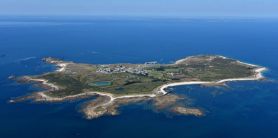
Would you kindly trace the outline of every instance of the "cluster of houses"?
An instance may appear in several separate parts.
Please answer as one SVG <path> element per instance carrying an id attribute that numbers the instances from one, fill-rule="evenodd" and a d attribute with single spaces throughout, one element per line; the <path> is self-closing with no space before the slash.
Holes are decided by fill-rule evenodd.
<path id="1" fill-rule="evenodd" d="M 100 65 L 97 70 L 96 72 L 101 73 L 109 74 L 114 73 L 130 73 L 140 75 L 148 75 L 148 72 L 138 65 L 137 67 L 129 67 L 122 65 L 111 66 L 107 65 Z"/>

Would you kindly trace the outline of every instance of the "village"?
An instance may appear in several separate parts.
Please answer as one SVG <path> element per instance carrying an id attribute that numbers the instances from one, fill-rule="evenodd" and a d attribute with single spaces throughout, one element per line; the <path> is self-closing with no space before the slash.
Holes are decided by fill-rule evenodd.
<path id="1" fill-rule="evenodd" d="M 143 64 L 136 65 L 136 66 L 128 64 L 124 64 L 108 65 L 98 65 L 97 67 L 97 71 L 95 72 L 107 74 L 118 73 L 130 73 L 140 75 L 146 76 L 148 75 L 148 71 L 144 69 L 147 67 L 152 67 L 156 65 L 158 65 L 156 61 L 151 61 L 153 62 L 147 62 Z"/>

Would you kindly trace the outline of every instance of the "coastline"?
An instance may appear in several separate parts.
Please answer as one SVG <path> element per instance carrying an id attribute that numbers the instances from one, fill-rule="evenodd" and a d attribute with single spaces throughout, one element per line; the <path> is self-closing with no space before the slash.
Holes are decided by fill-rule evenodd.
<path id="1" fill-rule="evenodd" d="M 149 97 L 152 98 L 161 95 L 165 95 L 169 93 L 165 89 L 169 88 L 167 87 L 172 87 L 186 85 L 190 85 L 209 84 L 219 84 L 232 81 L 244 81 L 259 80 L 264 78 L 264 75 L 263 77 L 262 72 L 266 71 L 268 69 L 264 67 L 261 67 L 254 70 L 255 73 L 254 76 L 252 76 L 244 78 L 237 78 L 225 79 L 217 81 L 194 81 L 180 82 L 165 84 L 161 86 L 157 87 L 160 88 L 152 94 L 146 94 L 130 95 L 116 96 L 110 93 L 100 92 L 86 92 L 74 95 L 71 95 L 59 98 L 60 97 L 52 97 L 45 94 L 45 92 L 40 92 L 36 93 L 42 98 L 36 101 L 41 101 L 54 102 L 63 101 L 69 99 L 73 99 L 84 96 L 92 96 L 97 95 L 102 96 L 106 96 L 110 98 L 109 102 L 105 103 L 108 104 L 113 103 L 116 99 L 131 98 Z M 54 90 L 56 90 L 60 89 L 59 86 L 57 86 L 54 84 L 48 82 L 48 80 L 40 79 L 33 79 L 31 78 L 28 80 L 38 82 L 51 88 Z M 65 70 L 66 66 L 63 66 L 63 70 Z M 60 69 L 56 71 L 61 71 L 61 69 Z"/>
<path id="2" fill-rule="evenodd" d="M 164 95 L 168 93 L 168 92 L 164 90 L 167 89 L 169 87 L 179 86 L 186 85 L 191 85 L 208 84 L 219 84 L 227 82 L 236 81 L 245 81 L 260 80 L 264 78 L 264 75 L 263 77 L 262 72 L 266 71 L 268 69 L 264 67 L 261 67 L 254 70 L 255 73 L 254 76 L 247 77 L 243 78 L 235 78 L 225 79 L 217 81 L 197 81 L 181 82 L 171 83 L 160 86 L 159 93 L 162 93 Z M 254 66 L 257 66 L 255 65 L 251 64 Z"/>
<path id="3" fill-rule="evenodd" d="M 71 95 L 59 98 L 60 97 L 52 97 L 48 95 L 47 95 L 43 92 L 38 92 L 37 94 L 41 96 L 43 99 L 37 101 L 44 101 L 53 102 L 64 101 L 64 100 L 76 98 L 84 96 L 92 96 L 97 95 L 102 96 L 106 96 L 110 98 L 110 101 L 108 102 L 112 103 L 112 102 L 117 99 L 130 98 L 135 98 L 146 97 L 150 97 L 152 98 L 158 96 L 154 94 L 144 94 L 132 95 L 116 96 L 112 94 L 103 92 L 86 92 L 74 95 Z"/>
<path id="4" fill-rule="evenodd" d="M 254 75 L 250 76 L 251 77 L 239 78 L 235 78 L 225 79 L 217 81 L 195 81 L 177 82 L 173 83 L 165 84 L 156 88 L 152 94 L 140 94 L 130 95 L 116 96 L 113 94 L 106 92 L 92 92 L 92 91 L 80 93 L 80 94 L 66 96 L 64 97 L 52 97 L 48 95 L 43 92 L 41 92 L 35 93 L 41 98 L 35 99 L 36 101 L 57 102 L 66 100 L 71 99 L 75 99 L 84 96 L 92 96 L 96 95 L 109 97 L 110 100 L 106 103 L 104 103 L 104 105 L 108 105 L 112 103 L 116 100 L 118 99 L 129 98 L 133 98 L 148 97 L 153 98 L 158 96 L 165 95 L 169 93 L 165 89 L 169 88 L 167 87 L 172 87 L 184 85 L 190 85 L 211 84 L 221 84 L 226 82 L 235 81 L 246 81 L 259 80 L 264 78 L 263 74 L 261 73 L 267 70 L 267 68 L 252 64 L 246 63 L 240 61 L 236 61 L 237 63 L 242 64 L 249 66 L 256 67 L 256 69 L 254 69 Z M 49 83 L 48 80 L 42 79 L 36 79 L 29 77 L 25 78 L 29 81 L 31 81 L 38 82 L 45 86 L 49 88 L 47 92 L 50 90 L 57 90 L 61 89 L 60 87 L 52 83 Z M 55 72 L 62 72 L 66 71 L 67 66 L 71 63 L 67 62 L 61 62 L 51 61 L 48 63 L 54 64 L 58 67 Z M 189 58 L 188 56 L 187 58 L 182 59 L 175 62 L 175 64 L 179 64 Z M 219 57 L 226 58 L 228 57 L 221 56 Z M 14 100 L 10 100 L 11 103 Z"/>
<path id="5" fill-rule="evenodd" d="M 69 95 L 61 97 L 49 96 L 47 92 L 54 92 L 63 89 L 63 87 L 50 82 L 46 79 L 37 78 L 33 78 L 29 76 L 23 77 L 23 81 L 30 82 L 36 82 L 43 87 L 47 89 L 44 91 L 38 92 L 31 95 L 25 97 L 25 96 L 18 100 L 14 99 L 9 100 L 10 103 L 15 103 L 15 102 L 28 99 L 33 100 L 36 102 L 61 102 L 69 100 L 73 100 L 85 98 L 88 98 L 92 96 L 97 96 L 96 100 L 92 105 L 82 109 L 82 111 L 88 119 L 96 118 L 105 114 L 109 114 L 113 115 L 117 114 L 117 108 L 121 102 L 130 102 L 135 101 L 139 99 L 143 100 L 152 99 L 162 99 L 171 95 L 167 90 L 168 87 L 172 87 L 184 85 L 210 85 L 210 86 L 222 84 L 226 82 L 235 81 L 243 81 L 260 80 L 264 78 L 263 73 L 267 68 L 260 66 L 246 63 L 236 60 L 235 63 L 245 65 L 250 68 L 252 72 L 251 76 L 247 77 L 237 78 L 231 78 L 219 80 L 209 81 L 196 81 L 198 80 L 193 81 L 175 82 L 161 85 L 152 90 L 152 92 L 145 94 L 133 94 L 119 95 L 107 92 L 92 91 L 84 89 L 81 93 L 73 95 Z M 199 109 L 181 107 L 177 106 L 178 107 L 172 109 L 172 111 L 177 113 L 184 114 L 193 114 L 199 116 L 203 114 Z M 59 61 L 48 59 L 45 60 L 51 64 L 55 64 L 57 68 L 54 72 L 66 72 L 68 65 L 73 62 L 67 62 Z M 187 58 L 179 60 L 174 64 L 183 64 L 184 61 L 191 57 L 187 57 Z M 221 58 L 227 58 L 222 56 L 221 56 Z M 208 60 L 214 59 L 213 57 Z"/>

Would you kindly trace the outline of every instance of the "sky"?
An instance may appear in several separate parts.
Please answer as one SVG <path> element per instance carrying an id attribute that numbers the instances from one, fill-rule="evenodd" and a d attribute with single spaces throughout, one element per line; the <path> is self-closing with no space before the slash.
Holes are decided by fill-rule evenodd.
<path id="1" fill-rule="evenodd" d="M 132 16 L 225 16 L 270 17 L 278 17 L 278 0 L 0 0 L 0 15 L 94 15 L 119 16 L 123 15 Z"/>

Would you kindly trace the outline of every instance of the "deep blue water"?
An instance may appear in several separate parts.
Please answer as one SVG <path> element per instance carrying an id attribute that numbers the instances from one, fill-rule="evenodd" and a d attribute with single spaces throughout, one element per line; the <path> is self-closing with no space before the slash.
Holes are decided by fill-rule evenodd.
<path id="1" fill-rule="evenodd" d="M 260 137 L 274 138 L 278 137 L 278 61 L 278 20 L 272 19 L 253 19 L 249 20 L 239 19 L 144 19 L 137 20 L 133 19 L 103 19 L 99 18 L 93 19 L 48 19 L 0 18 L 0 133 L 0 137 L 81 137 L 139 137 L 209 137 L 232 138 Z M 42 62 L 41 58 L 49 56 L 77 62 L 92 63 L 117 63 L 121 62 L 142 63 L 155 60 L 164 63 L 170 63 L 178 59 L 197 54 L 218 54 L 265 66 L 270 69 L 264 74 L 269 80 L 261 82 L 232 82 L 226 87 L 215 87 L 207 88 L 196 86 L 181 86 L 173 88 L 173 92 L 187 96 L 193 99 L 191 106 L 202 108 L 206 112 L 206 117 L 178 116 L 172 114 L 158 113 L 153 112 L 147 104 L 133 105 L 123 107 L 119 116 L 107 116 L 93 120 L 85 120 L 77 109 L 83 101 L 48 104 L 41 104 L 28 102 L 13 104 L 6 103 L 11 98 L 40 90 L 27 84 L 19 84 L 6 78 L 11 74 L 16 76 L 38 74 L 56 69 Z"/>

